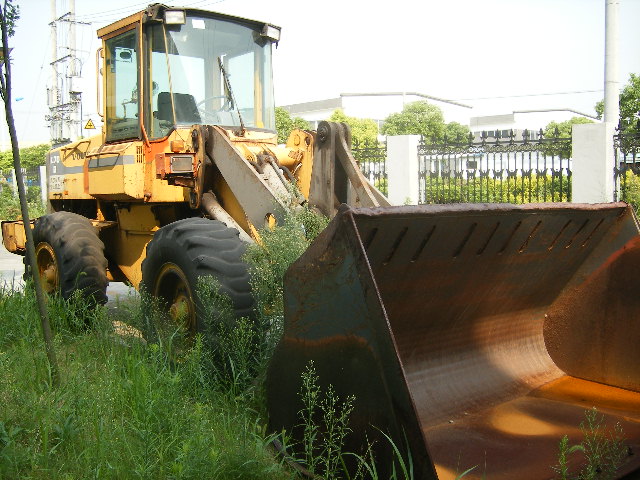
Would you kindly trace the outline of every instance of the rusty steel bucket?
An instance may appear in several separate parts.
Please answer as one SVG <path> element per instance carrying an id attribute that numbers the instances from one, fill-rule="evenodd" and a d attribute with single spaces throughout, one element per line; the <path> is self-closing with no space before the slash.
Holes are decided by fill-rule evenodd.
<path id="1" fill-rule="evenodd" d="M 594 406 L 611 429 L 619 421 L 625 434 L 629 454 L 619 472 L 621 476 L 640 468 L 640 240 L 638 223 L 630 207 L 619 203 L 595 205 L 564 204 L 411 206 L 353 210 L 345 206 L 285 276 L 285 327 L 268 370 L 267 397 L 271 432 L 288 431 L 294 442 L 302 438 L 301 374 L 312 359 L 323 389 L 331 384 L 342 398 L 353 393 L 356 398 L 345 450 L 357 452 L 372 443 L 380 478 L 385 478 L 393 462 L 392 447 L 384 432 L 403 453 L 410 456 L 416 479 L 452 479 L 470 467 L 477 466 L 466 478 L 508 479 L 553 478 L 552 466 L 557 464 L 559 440 L 566 434 L 573 444 L 583 440 L 579 425 Z"/>

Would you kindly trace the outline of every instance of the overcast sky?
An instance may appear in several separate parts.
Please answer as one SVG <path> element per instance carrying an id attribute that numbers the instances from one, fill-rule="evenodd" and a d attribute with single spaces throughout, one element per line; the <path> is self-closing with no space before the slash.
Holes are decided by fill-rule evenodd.
<path id="1" fill-rule="evenodd" d="M 594 103 L 603 97 L 604 69 L 604 22 L 605 0 L 444 0 L 342 1 L 186 0 L 179 5 L 218 11 L 272 23 L 282 27 L 282 38 L 274 57 L 274 77 L 276 104 L 283 105 L 336 97 L 347 92 L 414 91 L 475 105 L 474 114 L 496 114 L 531 108 L 570 108 L 592 115 Z M 15 35 L 10 41 L 13 47 L 14 103 L 19 139 L 23 142 L 48 141 L 46 88 L 51 79 L 50 0 L 17 0 L 22 12 Z M 77 32 L 79 54 L 83 61 L 84 118 L 97 120 L 95 101 L 95 52 L 99 45 L 95 33 L 96 29 L 145 7 L 148 3 L 135 0 L 76 0 L 76 18 L 91 25 L 79 27 Z M 631 72 L 640 73 L 640 0 L 620 0 L 620 81 L 625 84 Z M 57 11 L 59 16 L 69 10 L 69 0 L 58 0 Z"/>

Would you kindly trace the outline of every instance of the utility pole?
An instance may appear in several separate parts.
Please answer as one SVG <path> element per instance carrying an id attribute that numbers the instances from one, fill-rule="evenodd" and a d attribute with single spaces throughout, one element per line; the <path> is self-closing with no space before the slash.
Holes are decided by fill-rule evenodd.
<path id="1" fill-rule="evenodd" d="M 89 25 L 84 22 L 77 22 L 75 14 L 75 0 L 69 0 L 69 11 L 58 17 L 57 12 L 57 0 L 50 0 L 52 20 L 50 24 L 52 39 L 52 82 L 48 90 L 48 99 L 49 113 L 45 118 L 49 122 L 51 142 L 55 146 L 65 144 L 80 136 L 82 131 L 81 104 L 81 93 L 74 84 L 74 79 L 81 76 L 82 63 L 77 54 L 78 50 L 76 44 L 77 25 Z"/>
<path id="2" fill-rule="evenodd" d="M 618 20 L 619 4 L 619 0 L 605 0 L 606 5 L 605 18 L 605 79 L 604 114 L 603 118 L 604 122 L 610 122 L 617 126 L 619 122 L 619 94 L 620 86 L 618 70 L 618 32 L 619 24 Z"/>
<path id="3" fill-rule="evenodd" d="M 55 20 L 57 16 L 56 0 L 50 0 L 51 14 L 53 21 L 50 23 L 51 31 L 52 84 L 48 91 L 48 103 L 50 110 L 50 115 L 46 117 L 50 124 L 50 138 L 55 145 L 62 137 L 62 124 L 60 120 L 60 115 L 57 111 L 57 107 L 60 103 L 58 72 L 58 64 L 55 60 L 58 58 L 57 35 L 57 28 L 58 24 Z"/>

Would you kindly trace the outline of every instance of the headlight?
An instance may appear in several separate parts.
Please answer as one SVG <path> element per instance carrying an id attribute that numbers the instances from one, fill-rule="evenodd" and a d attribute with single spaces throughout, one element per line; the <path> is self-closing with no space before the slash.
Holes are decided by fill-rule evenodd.
<path id="1" fill-rule="evenodd" d="M 178 173 L 193 172 L 193 156 L 189 155 L 172 155 L 170 162 L 170 173 Z"/>
<path id="2" fill-rule="evenodd" d="M 265 24 L 262 30 L 261 35 L 275 42 L 279 42 L 280 38 L 280 30 L 279 28 L 272 25 L 266 24 Z"/>
<path id="3" fill-rule="evenodd" d="M 165 10 L 164 15 L 164 23 L 169 25 L 174 24 L 186 24 L 186 16 L 184 10 Z"/>

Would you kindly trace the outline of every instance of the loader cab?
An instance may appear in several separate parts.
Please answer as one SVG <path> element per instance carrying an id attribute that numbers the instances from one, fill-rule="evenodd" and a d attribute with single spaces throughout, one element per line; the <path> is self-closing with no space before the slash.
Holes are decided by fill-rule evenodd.
<path id="1" fill-rule="evenodd" d="M 176 127 L 200 124 L 275 131 L 275 110 L 272 81 L 272 44 L 279 40 L 279 29 L 267 24 L 200 10 L 171 8 L 156 4 L 146 10 L 106 27 L 98 32 L 103 41 L 103 64 L 102 73 L 105 137 L 106 143 L 145 138 L 149 140 L 166 138 Z"/>

